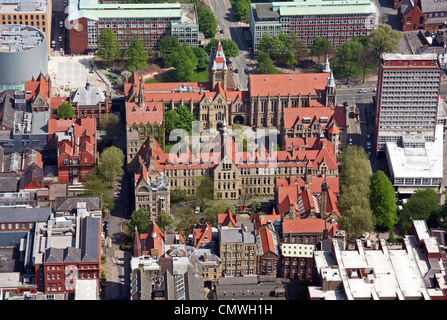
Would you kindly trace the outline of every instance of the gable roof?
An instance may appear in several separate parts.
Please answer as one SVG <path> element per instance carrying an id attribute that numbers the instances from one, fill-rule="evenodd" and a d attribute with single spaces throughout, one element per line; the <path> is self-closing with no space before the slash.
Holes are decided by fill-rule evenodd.
<path id="1" fill-rule="evenodd" d="M 308 125 L 303 124 L 304 127 L 309 126 L 316 121 L 320 123 L 322 127 L 326 128 L 326 126 L 330 124 L 333 119 L 339 127 L 346 127 L 346 109 L 343 107 L 288 107 L 284 109 L 284 128 L 292 128 L 299 119 L 302 123 L 304 118 L 310 119 Z M 322 118 L 327 118 L 327 123 L 321 123 Z"/>
<path id="2" fill-rule="evenodd" d="M 324 93 L 331 73 L 319 73 L 284 74 L 250 74 L 249 81 L 249 89 L 252 96 L 266 96 L 268 95 L 273 96 L 284 95 L 282 96 L 293 95 L 316 95 Z"/>
<path id="3" fill-rule="evenodd" d="M 270 252 L 278 256 L 279 254 L 279 244 L 278 237 L 275 231 L 269 226 L 265 225 L 258 229 L 257 238 L 258 256 L 262 256 Z"/>
<path id="4" fill-rule="evenodd" d="M 323 231 L 326 227 L 328 230 L 328 236 L 335 236 L 335 230 L 342 230 L 337 223 L 327 223 L 322 219 L 284 219 L 283 224 L 283 234 L 290 233 L 296 233 L 294 234 L 302 233 L 306 234 L 307 233 L 323 233 Z"/>
<path id="5" fill-rule="evenodd" d="M 144 108 L 140 108 L 137 103 L 133 102 L 126 102 L 126 123 L 129 125 L 138 124 L 157 124 L 161 125 L 164 120 L 164 109 L 163 102 L 159 101 L 146 101 Z"/>

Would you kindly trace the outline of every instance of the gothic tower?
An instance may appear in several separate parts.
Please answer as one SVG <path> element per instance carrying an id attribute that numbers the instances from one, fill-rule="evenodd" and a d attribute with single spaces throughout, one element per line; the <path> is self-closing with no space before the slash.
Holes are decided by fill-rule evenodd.
<path id="1" fill-rule="evenodd" d="M 213 89 L 219 82 L 224 90 L 228 89 L 227 88 L 228 74 L 228 68 L 222 46 L 221 45 L 220 38 L 219 40 L 214 54 L 210 52 L 209 67 L 209 80 Z"/>

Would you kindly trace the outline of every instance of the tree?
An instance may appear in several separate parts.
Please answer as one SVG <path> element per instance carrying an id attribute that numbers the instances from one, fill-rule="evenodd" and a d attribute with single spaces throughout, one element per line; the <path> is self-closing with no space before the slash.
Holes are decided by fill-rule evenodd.
<path id="1" fill-rule="evenodd" d="M 165 136 L 168 136 L 171 131 L 175 129 L 183 129 L 187 131 L 187 132 L 191 132 L 192 128 L 192 123 L 196 120 L 194 116 L 188 108 L 184 105 L 180 105 L 176 110 L 170 110 L 165 113 L 165 129 L 168 134 Z"/>
<path id="2" fill-rule="evenodd" d="M 401 37 L 402 39 L 402 34 L 400 31 L 392 29 L 390 25 L 386 24 L 382 24 L 376 29 L 372 30 L 368 38 L 367 42 L 369 46 L 372 50 L 375 58 L 379 58 L 382 53 L 391 52 L 395 51 L 398 47 Z"/>
<path id="3" fill-rule="evenodd" d="M 411 229 L 411 220 L 425 220 L 430 228 L 438 220 L 440 211 L 439 200 L 438 196 L 435 190 L 430 188 L 418 190 L 409 198 L 407 202 L 403 207 L 401 214 L 401 226 L 405 233 L 410 233 Z"/>
<path id="4" fill-rule="evenodd" d="M 190 200 L 189 196 L 187 195 L 187 191 L 186 189 L 178 188 L 171 188 L 170 191 L 170 201 L 171 205 L 177 204 L 178 203 L 185 202 Z"/>
<path id="5" fill-rule="evenodd" d="M 328 39 L 321 37 L 315 37 L 314 40 L 313 45 L 311 49 L 312 55 L 318 57 L 318 64 L 320 64 L 320 57 L 324 55 L 325 56 L 330 54 L 334 52 L 334 49 L 332 44 Z"/>
<path id="6" fill-rule="evenodd" d="M 216 19 L 213 11 L 209 8 L 198 7 L 197 11 L 199 26 L 199 30 L 204 33 L 205 38 L 212 38 L 216 34 L 217 30 L 218 23 Z"/>
<path id="7" fill-rule="evenodd" d="M 338 48 L 337 57 L 338 62 L 341 67 L 341 70 L 344 76 L 352 76 L 354 71 L 359 65 L 359 55 L 364 46 L 358 37 L 355 37 L 350 40 L 346 41 L 342 46 Z"/>
<path id="8" fill-rule="evenodd" d="M 276 73 L 276 69 L 272 60 L 267 52 L 259 51 L 257 55 L 258 68 L 260 73 L 270 74 L 272 73 Z"/>
<path id="9" fill-rule="evenodd" d="M 107 66 L 121 57 L 121 52 L 119 48 L 118 40 L 112 29 L 106 28 L 100 33 L 98 40 L 98 56 L 103 59 L 104 62 Z"/>
<path id="10" fill-rule="evenodd" d="M 231 3 L 233 11 L 237 19 L 241 21 L 249 21 L 250 17 L 250 5 L 251 1 L 249 0 L 230 0 Z"/>
<path id="11" fill-rule="evenodd" d="M 70 103 L 64 102 L 59 106 L 57 112 L 59 120 L 60 119 L 71 119 L 75 118 L 75 111 L 73 107 Z"/>
<path id="12" fill-rule="evenodd" d="M 105 181 L 111 184 L 115 181 L 120 179 L 124 173 L 123 167 L 125 158 L 123 151 L 115 146 L 112 146 L 107 148 L 100 154 L 99 163 L 97 167 L 99 176 Z"/>
<path id="13" fill-rule="evenodd" d="M 398 221 L 396 199 L 395 201 L 396 194 L 392 183 L 383 171 L 379 170 L 374 173 L 371 177 L 371 184 L 370 203 L 372 211 L 376 218 L 378 228 L 384 230 L 389 230 L 393 231 L 394 227 Z"/>
<path id="14" fill-rule="evenodd" d="M 131 45 L 127 51 L 127 55 L 128 59 L 125 64 L 125 68 L 130 71 L 142 70 L 148 67 L 147 61 L 149 56 L 149 52 L 145 50 L 144 44 L 138 39 L 134 39 L 131 44 Z"/>
<path id="15" fill-rule="evenodd" d="M 179 49 L 181 46 L 179 42 L 177 37 L 173 37 L 169 35 L 165 35 L 160 42 L 159 50 L 162 55 L 166 57 L 167 56 Z"/>
<path id="16" fill-rule="evenodd" d="M 151 222 L 149 209 L 145 208 L 140 208 L 138 209 L 133 211 L 131 215 L 129 223 L 127 225 L 129 230 L 132 234 L 136 227 L 139 234 L 143 233 L 149 226 Z"/>
<path id="17" fill-rule="evenodd" d="M 234 40 L 230 39 L 220 39 L 222 48 L 224 52 L 226 59 L 230 59 L 239 55 L 239 48 Z M 211 40 L 205 48 L 205 51 L 209 53 L 210 52 L 214 52 L 216 48 L 218 43 L 218 39 L 211 39 Z"/>
<path id="18" fill-rule="evenodd" d="M 377 60 L 374 54 L 374 51 L 368 43 L 365 43 L 359 52 L 359 58 L 358 62 L 361 69 L 362 69 L 363 79 L 363 83 L 365 82 L 365 78 L 366 72 L 367 69 L 374 65 Z"/>
<path id="19" fill-rule="evenodd" d="M 201 47 L 194 47 L 192 49 L 196 57 L 198 62 L 197 67 L 197 71 L 202 71 L 207 69 L 209 61 L 209 57 L 206 51 Z"/>
<path id="20" fill-rule="evenodd" d="M 292 50 L 293 51 L 295 60 L 299 63 L 300 59 L 306 52 L 306 47 L 304 44 L 303 40 L 298 38 L 295 32 L 291 32 L 290 41 L 290 47 Z"/>
<path id="21" fill-rule="evenodd" d="M 110 138 L 115 136 L 118 135 L 118 134 L 120 130 L 119 126 L 120 122 L 120 118 L 119 116 L 112 113 L 107 114 L 103 115 L 100 123 L 101 127 L 101 129 L 106 131 L 106 135 Z"/>
<path id="22" fill-rule="evenodd" d="M 368 208 L 363 207 L 359 205 L 355 205 L 348 209 L 344 211 L 342 218 L 340 218 L 338 222 L 343 229 L 347 232 L 349 238 L 352 240 L 359 238 L 363 233 L 368 232 L 372 232 L 374 229 L 374 217 L 371 210 Z"/>
<path id="23" fill-rule="evenodd" d="M 172 220 L 172 218 L 170 214 L 164 212 L 160 212 L 157 217 L 156 219 L 156 223 L 158 227 L 162 230 L 163 230 L 171 224 Z"/>
<path id="24" fill-rule="evenodd" d="M 213 200 L 214 194 L 214 180 L 209 176 L 200 176 L 196 178 L 195 179 L 194 184 L 197 188 L 196 187 L 197 192 L 194 195 L 195 200 L 198 201 L 198 205 L 201 207 L 205 206 L 204 205 L 206 200 Z"/>
<path id="25" fill-rule="evenodd" d="M 113 191 L 109 188 L 109 184 L 103 180 L 99 175 L 95 174 L 89 174 L 84 180 L 84 190 L 81 196 L 102 196 L 102 202 L 104 210 L 112 211 L 115 207 L 113 196 Z"/>
<path id="26" fill-rule="evenodd" d="M 375 221 L 370 206 L 369 200 L 370 192 L 371 176 L 368 157 L 362 147 L 349 146 L 339 157 L 340 167 L 340 186 L 339 207 L 343 217 L 340 220 L 340 224 L 350 236 L 350 239 L 353 239 L 365 232 L 369 232 L 374 229 Z"/>
<path id="27" fill-rule="evenodd" d="M 165 62 L 166 66 L 173 67 L 177 70 L 174 74 L 174 81 L 189 81 L 194 72 L 197 68 L 198 60 L 190 46 L 186 44 L 183 44 L 176 50 L 167 55 Z"/>

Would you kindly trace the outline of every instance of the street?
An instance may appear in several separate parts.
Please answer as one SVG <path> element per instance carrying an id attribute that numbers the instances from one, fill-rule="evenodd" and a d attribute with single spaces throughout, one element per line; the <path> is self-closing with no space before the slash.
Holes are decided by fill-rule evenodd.
<path id="1" fill-rule="evenodd" d="M 229 0 L 209 0 L 209 4 L 214 13 L 218 23 L 218 33 L 217 37 L 223 39 L 231 39 L 235 41 L 239 48 L 239 56 L 231 58 L 232 76 L 236 87 L 240 90 L 248 90 L 248 81 L 249 75 L 243 71 L 248 68 L 250 71 L 255 63 L 250 59 L 250 54 L 246 45 L 242 27 L 243 23 L 239 22 L 234 15 Z M 233 71 L 237 69 L 237 74 Z M 223 33 L 219 32 L 223 29 Z"/>

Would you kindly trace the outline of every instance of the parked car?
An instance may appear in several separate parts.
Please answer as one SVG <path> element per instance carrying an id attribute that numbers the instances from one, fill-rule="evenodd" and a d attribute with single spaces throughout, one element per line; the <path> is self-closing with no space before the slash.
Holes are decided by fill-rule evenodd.
<path id="1" fill-rule="evenodd" d="M 369 92 L 365 89 L 362 89 L 358 90 L 358 93 L 365 93 Z"/>
<path id="2" fill-rule="evenodd" d="M 352 145 L 352 138 L 349 138 L 349 145 Z"/>
<path id="3" fill-rule="evenodd" d="M 238 69 L 235 69 L 234 72 L 237 73 L 239 72 Z"/>
<path id="4" fill-rule="evenodd" d="M 367 144 L 367 149 L 371 149 L 371 142 L 368 141 Z"/>
<path id="5" fill-rule="evenodd" d="M 195 214 L 199 214 L 200 212 L 200 207 L 196 207 L 195 210 Z"/>
<path id="6" fill-rule="evenodd" d="M 367 139 L 370 139 L 371 137 L 371 135 L 369 133 L 367 136 Z"/>

